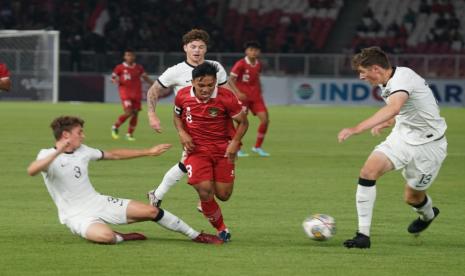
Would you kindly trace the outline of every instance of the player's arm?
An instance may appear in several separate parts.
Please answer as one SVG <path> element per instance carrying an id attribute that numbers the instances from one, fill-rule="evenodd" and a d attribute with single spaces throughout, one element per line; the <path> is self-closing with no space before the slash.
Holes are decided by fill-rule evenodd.
<path id="1" fill-rule="evenodd" d="M 241 111 L 240 113 L 232 118 L 236 123 L 236 131 L 235 135 L 228 146 L 225 154 L 228 158 L 230 162 L 234 162 L 236 157 L 236 155 L 240 147 L 242 139 L 247 131 L 249 125 L 247 117 L 245 113 L 246 112 Z"/>
<path id="2" fill-rule="evenodd" d="M 5 77 L 5 78 L 0 79 L 0 90 L 9 91 L 11 88 L 11 81 L 9 77 Z"/>
<path id="3" fill-rule="evenodd" d="M 157 156 L 162 154 L 168 150 L 171 146 L 171 144 L 160 144 L 154 146 L 150 148 L 142 149 L 115 149 L 103 152 L 103 160 L 118 160 L 129 159 L 147 156 Z"/>
<path id="4" fill-rule="evenodd" d="M 377 136 L 381 135 L 382 130 L 386 128 L 390 127 L 395 124 L 395 119 L 393 118 L 387 121 L 382 123 L 375 126 L 371 129 L 371 133 L 373 136 Z"/>
<path id="5" fill-rule="evenodd" d="M 231 74 L 228 80 L 226 88 L 228 88 L 234 92 L 238 98 L 239 100 L 243 101 L 247 99 L 247 98 L 246 94 L 242 92 L 238 89 L 236 84 L 237 80 L 237 75 Z"/>
<path id="6" fill-rule="evenodd" d="M 185 151 L 189 153 L 193 151 L 195 147 L 195 145 L 192 138 L 187 132 L 184 127 L 184 125 L 181 118 L 182 111 L 179 107 L 175 107 L 174 113 L 173 116 L 173 122 L 176 129 L 177 130 L 180 141 Z"/>
<path id="7" fill-rule="evenodd" d="M 151 86 L 155 83 L 154 82 L 148 75 L 148 74 L 144 72 L 141 76 L 143 80 Z"/>
<path id="8" fill-rule="evenodd" d="M 161 133 L 162 129 L 160 123 L 160 121 L 156 113 L 156 106 L 159 98 L 169 95 L 172 91 L 168 88 L 163 87 L 159 82 L 160 81 L 155 81 L 151 87 L 149 89 L 147 93 L 147 97 L 148 113 L 149 123 L 152 129 L 153 129 L 157 132 Z"/>
<path id="9" fill-rule="evenodd" d="M 27 171 L 28 175 L 33 176 L 37 174 L 42 171 L 47 171 L 47 170 L 49 166 L 59 155 L 65 151 L 65 149 L 69 144 L 69 139 L 64 139 L 56 142 L 56 150 L 45 157 L 41 159 L 35 160 L 28 166 Z"/>
<path id="10" fill-rule="evenodd" d="M 350 137 L 350 136 L 361 133 L 378 125 L 382 124 L 395 118 L 395 117 L 400 111 L 405 102 L 408 100 L 409 94 L 405 91 L 398 91 L 390 96 L 389 95 L 389 100 L 387 105 L 383 107 L 379 110 L 373 115 L 367 119 L 363 121 L 356 126 L 351 128 L 346 128 L 341 130 L 338 135 L 338 141 L 342 142 Z"/>

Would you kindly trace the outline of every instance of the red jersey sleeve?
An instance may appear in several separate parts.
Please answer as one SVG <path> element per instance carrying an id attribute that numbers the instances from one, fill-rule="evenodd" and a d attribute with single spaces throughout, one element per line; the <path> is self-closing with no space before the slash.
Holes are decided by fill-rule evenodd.
<path id="1" fill-rule="evenodd" d="M 8 78 L 10 77 L 10 73 L 8 69 L 5 64 L 1 64 L 0 62 L 0 79 Z"/>
<path id="2" fill-rule="evenodd" d="M 236 62 L 231 70 L 231 75 L 236 76 L 236 77 L 242 74 L 244 69 L 243 63 L 243 59 L 240 60 Z"/>
<path id="3" fill-rule="evenodd" d="M 234 93 L 230 91 L 225 89 L 225 92 L 226 96 L 224 102 L 225 107 L 230 117 L 233 118 L 240 114 L 242 111 L 243 110 L 241 102 L 239 100 Z"/>
<path id="4" fill-rule="evenodd" d="M 112 74 L 112 78 L 120 77 L 122 71 L 121 69 L 121 65 L 117 65 L 113 70 Z"/>
<path id="5" fill-rule="evenodd" d="M 142 76 L 145 72 L 145 70 L 143 66 L 142 65 L 138 65 L 139 67 L 140 75 Z"/>

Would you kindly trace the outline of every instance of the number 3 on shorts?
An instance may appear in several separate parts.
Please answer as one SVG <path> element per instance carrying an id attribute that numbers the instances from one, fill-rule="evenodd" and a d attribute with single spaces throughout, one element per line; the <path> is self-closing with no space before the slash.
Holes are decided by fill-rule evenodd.
<path id="1" fill-rule="evenodd" d="M 189 178 L 192 177 L 192 166 L 191 165 L 187 165 L 186 167 L 187 173 Z"/>

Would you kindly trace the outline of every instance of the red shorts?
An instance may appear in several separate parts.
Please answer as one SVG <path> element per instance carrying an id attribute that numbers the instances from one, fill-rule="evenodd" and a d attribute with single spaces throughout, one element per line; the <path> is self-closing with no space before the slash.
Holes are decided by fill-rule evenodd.
<path id="1" fill-rule="evenodd" d="M 260 98 L 252 99 L 248 99 L 244 101 L 243 100 L 243 105 L 247 107 L 247 110 L 249 110 L 255 115 L 260 112 L 267 112 L 267 108 L 264 101 L 262 97 L 258 97 Z"/>
<path id="2" fill-rule="evenodd" d="M 125 110 L 128 109 L 136 110 L 140 111 L 141 109 L 141 99 L 124 99 L 122 98 L 121 100 L 123 107 Z"/>
<path id="3" fill-rule="evenodd" d="M 196 153 L 188 156 L 184 163 L 186 167 L 188 176 L 188 183 L 191 185 L 195 185 L 201 182 L 206 181 L 210 181 L 226 183 L 233 183 L 235 178 L 234 171 L 235 165 L 229 161 L 226 157 L 215 157 L 207 154 L 201 153 Z"/>

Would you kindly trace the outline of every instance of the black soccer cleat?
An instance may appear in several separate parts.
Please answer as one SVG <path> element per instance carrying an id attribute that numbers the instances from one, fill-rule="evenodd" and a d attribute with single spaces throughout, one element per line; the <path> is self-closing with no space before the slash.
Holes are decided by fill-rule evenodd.
<path id="1" fill-rule="evenodd" d="M 358 232 L 356 232 L 356 236 L 354 238 L 346 240 L 343 244 L 345 247 L 350 248 L 358 248 L 363 249 L 370 248 L 371 244 L 370 239 L 370 237 Z"/>
<path id="2" fill-rule="evenodd" d="M 418 234 L 426 229 L 431 223 L 439 214 L 440 212 L 438 208 L 436 207 L 432 207 L 434 214 L 434 218 L 428 221 L 420 220 L 422 219 L 418 218 L 411 223 L 408 227 L 408 232 L 412 234 Z"/>

